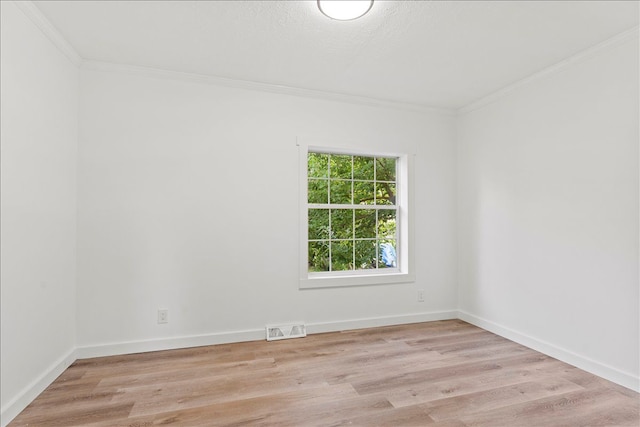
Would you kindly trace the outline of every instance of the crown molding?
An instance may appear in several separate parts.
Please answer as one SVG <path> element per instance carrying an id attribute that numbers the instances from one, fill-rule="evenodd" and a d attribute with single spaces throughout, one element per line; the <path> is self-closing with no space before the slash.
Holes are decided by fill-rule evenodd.
<path id="1" fill-rule="evenodd" d="M 79 54 L 68 42 L 46 17 L 42 13 L 32 1 L 15 1 L 14 3 L 43 33 L 77 68 L 82 64 L 82 58 Z"/>
<path id="2" fill-rule="evenodd" d="M 147 67 L 91 60 L 85 60 L 80 67 L 87 70 L 96 71 L 118 73 L 156 78 L 182 81 L 258 91 L 333 101 L 377 107 L 451 116 L 455 115 L 455 110 L 428 106 L 418 104 L 397 102 L 388 100 L 310 89 L 245 80 L 241 80 L 201 74 L 181 72 Z"/>
<path id="3" fill-rule="evenodd" d="M 630 29 L 559 62 L 458 109 L 437 107 L 421 104 L 401 102 L 383 99 L 281 85 L 192 73 L 181 72 L 147 67 L 82 59 L 80 55 L 42 13 L 31 0 L 13 2 L 75 66 L 89 70 L 111 72 L 191 82 L 295 96 L 377 107 L 448 116 L 460 116 L 484 107 L 527 85 L 557 73 L 572 65 L 588 59 L 603 51 L 619 45 L 639 36 L 639 25 Z"/>
<path id="4" fill-rule="evenodd" d="M 151 77 L 192 82 L 289 95 L 377 107 L 449 116 L 455 116 L 455 110 L 451 109 L 428 106 L 420 104 L 409 103 L 317 90 L 245 80 L 241 80 L 201 74 L 181 72 L 131 65 L 90 60 L 85 60 L 43 14 L 31 0 L 13 2 L 75 66 L 89 70 L 104 71 L 140 75 Z"/>
<path id="5" fill-rule="evenodd" d="M 484 107 L 500 99 L 521 88 L 560 72 L 573 65 L 586 60 L 606 50 L 613 48 L 639 36 L 639 26 L 634 27 L 604 41 L 590 47 L 570 57 L 518 81 L 503 88 L 465 106 L 456 110 L 456 115 L 460 116 L 470 112 Z"/>

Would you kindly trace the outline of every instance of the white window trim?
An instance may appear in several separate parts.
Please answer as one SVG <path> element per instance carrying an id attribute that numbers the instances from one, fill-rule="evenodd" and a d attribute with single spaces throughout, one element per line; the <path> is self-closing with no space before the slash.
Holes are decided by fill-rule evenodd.
<path id="1" fill-rule="evenodd" d="M 413 226 L 413 154 L 381 151 L 373 149 L 367 150 L 343 146 L 339 147 L 298 140 L 299 160 L 299 289 L 305 289 L 391 284 L 415 282 L 414 265 Z M 354 155 L 398 157 L 397 176 L 397 200 L 399 220 L 398 225 L 399 244 L 397 248 L 399 264 L 397 268 L 390 269 L 349 271 L 332 274 L 308 272 L 308 247 L 307 158 L 309 151 Z"/>

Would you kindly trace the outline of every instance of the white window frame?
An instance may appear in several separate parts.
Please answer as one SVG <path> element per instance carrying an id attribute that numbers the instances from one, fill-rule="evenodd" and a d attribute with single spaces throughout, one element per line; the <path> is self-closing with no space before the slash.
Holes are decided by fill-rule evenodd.
<path id="1" fill-rule="evenodd" d="M 413 155 L 408 153 L 391 152 L 376 150 L 364 150 L 360 148 L 339 147 L 302 141 L 298 140 L 299 160 L 299 288 L 304 289 L 393 284 L 415 282 L 415 275 L 413 271 L 414 253 L 412 233 L 413 227 Z M 399 265 L 395 268 L 326 272 L 308 272 L 308 191 L 307 160 L 309 152 L 319 152 L 333 154 L 358 155 L 362 156 L 393 157 L 397 158 L 396 175 L 396 203 L 398 207 L 397 234 L 398 241 L 396 249 Z"/>

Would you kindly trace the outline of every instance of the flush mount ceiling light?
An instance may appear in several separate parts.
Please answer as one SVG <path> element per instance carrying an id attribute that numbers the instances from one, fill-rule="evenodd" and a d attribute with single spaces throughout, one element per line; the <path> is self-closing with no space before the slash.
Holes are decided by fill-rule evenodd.
<path id="1" fill-rule="evenodd" d="M 344 21 L 356 19 L 366 14 L 371 8 L 373 4 L 373 0 L 318 0 L 317 3 L 320 10 L 323 14 L 332 19 Z"/>

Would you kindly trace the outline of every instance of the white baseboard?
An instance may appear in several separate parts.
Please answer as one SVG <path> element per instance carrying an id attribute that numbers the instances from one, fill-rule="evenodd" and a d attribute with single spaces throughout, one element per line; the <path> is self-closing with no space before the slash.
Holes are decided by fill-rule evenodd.
<path id="1" fill-rule="evenodd" d="M 474 325 L 557 359 L 598 376 L 640 393 L 640 379 L 632 374 L 591 359 L 558 346 L 522 333 L 494 322 L 460 310 L 458 312 L 458 318 Z"/>
<path id="2" fill-rule="evenodd" d="M 317 333 L 334 332 L 348 330 L 386 326 L 425 322 L 432 321 L 457 319 L 457 310 L 448 310 L 450 311 L 429 312 L 404 315 L 378 317 L 374 318 L 365 318 L 342 321 L 314 323 L 307 324 L 306 328 L 308 333 Z"/>
<path id="3" fill-rule="evenodd" d="M 257 329 L 200 335 L 158 339 L 94 345 L 77 347 L 77 359 L 165 350 L 259 340 L 265 339 L 265 328 Z M 384 326 L 452 319 L 457 318 L 457 310 L 448 311 L 419 313 L 403 315 L 345 320 L 332 322 L 310 323 L 305 326 L 308 334 L 330 332 Z"/>
<path id="4" fill-rule="evenodd" d="M 241 342 L 260 340 L 265 338 L 265 329 L 255 329 L 249 330 L 225 332 L 201 335 L 188 336 L 148 340 L 103 344 L 79 347 L 77 349 L 77 358 L 79 359 L 137 353 L 166 350 Z"/>
<path id="5" fill-rule="evenodd" d="M 12 399 L 0 409 L 0 426 L 5 427 L 21 412 L 61 374 L 76 360 L 76 349 L 73 349 L 55 362 L 37 378 L 23 389 L 17 396 Z"/>

